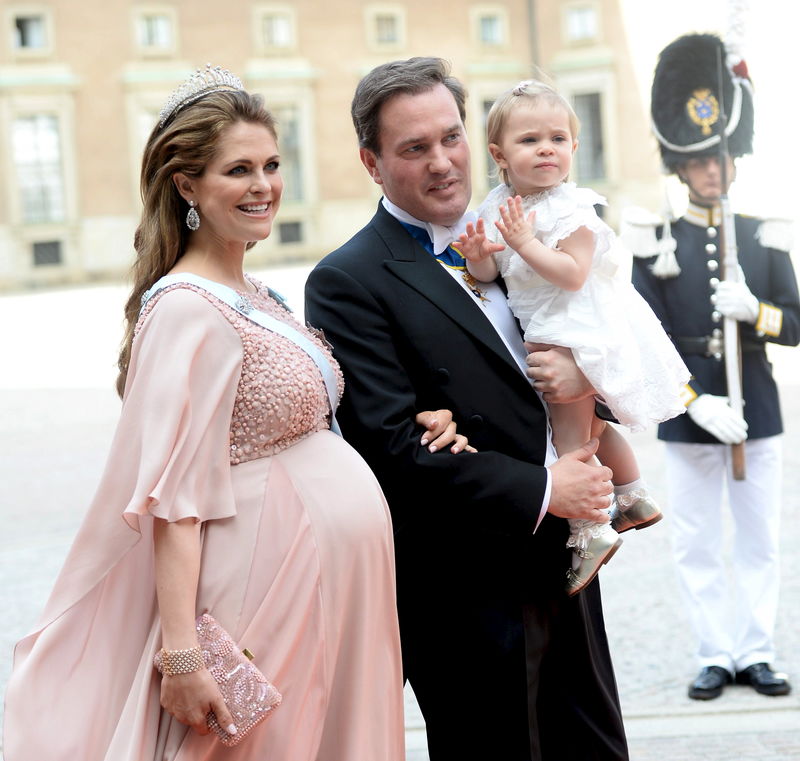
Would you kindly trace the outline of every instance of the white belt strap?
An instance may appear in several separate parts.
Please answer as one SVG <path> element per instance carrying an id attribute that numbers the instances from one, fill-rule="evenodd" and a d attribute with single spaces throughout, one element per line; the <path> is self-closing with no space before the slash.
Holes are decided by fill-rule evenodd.
<path id="1" fill-rule="evenodd" d="M 342 435 L 335 417 L 338 396 L 338 391 L 335 374 L 331 365 L 325 356 L 313 342 L 293 327 L 255 308 L 246 297 L 227 286 L 190 273 L 179 273 L 162 277 L 142 295 L 141 310 L 145 307 L 146 303 L 158 292 L 168 287 L 182 283 L 193 285 L 207 292 L 253 322 L 292 341 L 308 354 L 320 370 L 326 388 L 331 410 L 330 428 L 335 434 Z"/>

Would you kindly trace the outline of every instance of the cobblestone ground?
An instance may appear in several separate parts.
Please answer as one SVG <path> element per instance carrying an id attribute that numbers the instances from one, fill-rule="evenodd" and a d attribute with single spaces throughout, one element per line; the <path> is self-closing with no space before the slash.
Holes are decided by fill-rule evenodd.
<path id="1" fill-rule="evenodd" d="M 119 334 L 118 311 L 125 289 L 102 287 L 0 298 L 0 356 L 15 359 L 0 375 L 0 603 L 4 624 L 0 633 L 0 692 L 7 681 L 13 643 L 30 628 L 43 604 L 98 479 L 120 405 L 112 390 L 113 358 Z M 686 698 L 686 686 L 695 674 L 692 639 L 678 593 L 670 549 L 670 516 L 652 529 L 626 534 L 624 546 L 602 573 L 607 624 L 633 761 L 800 761 L 800 699 L 797 691 L 786 698 L 766 698 L 745 687 L 730 687 L 715 701 L 700 703 Z M 778 349 L 771 352 L 782 389 L 786 425 L 782 554 L 782 601 L 777 628 L 778 668 L 791 674 L 800 691 L 800 562 L 797 554 L 800 452 L 800 352 Z M 650 431 L 632 438 L 642 470 L 658 498 L 666 502 L 660 445 Z M 427 761 L 423 722 L 410 690 L 406 691 L 408 761 Z M 301 269 L 276 272 L 269 282 L 299 306 L 303 273 Z M 14 331 L 24 315 L 26 331 Z"/>

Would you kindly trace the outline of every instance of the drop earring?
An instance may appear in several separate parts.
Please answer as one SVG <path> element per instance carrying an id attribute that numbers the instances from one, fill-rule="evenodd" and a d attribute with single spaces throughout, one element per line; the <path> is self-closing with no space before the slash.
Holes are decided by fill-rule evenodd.
<path id="1" fill-rule="evenodd" d="M 188 202 L 190 207 L 186 217 L 186 226 L 192 231 L 198 230 L 200 226 L 200 218 L 198 212 L 195 208 L 196 202 L 192 200 Z"/>

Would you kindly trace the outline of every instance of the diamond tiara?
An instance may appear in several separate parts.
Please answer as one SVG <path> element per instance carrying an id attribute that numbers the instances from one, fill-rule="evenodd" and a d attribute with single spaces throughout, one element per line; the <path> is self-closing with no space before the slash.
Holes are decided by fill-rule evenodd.
<path id="1" fill-rule="evenodd" d="M 226 69 L 206 63 L 205 69 L 198 69 L 172 93 L 159 114 L 159 128 L 162 128 L 172 115 L 187 105 L 210 93 L 222 91 L 244 91 L 244 86 L 240 78 Z"/>

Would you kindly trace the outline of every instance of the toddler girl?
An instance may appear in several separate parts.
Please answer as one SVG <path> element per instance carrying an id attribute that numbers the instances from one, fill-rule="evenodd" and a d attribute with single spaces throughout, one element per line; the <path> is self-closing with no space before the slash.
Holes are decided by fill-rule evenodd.
<path id="1" fill-rule="evenodd" d="M 599 194 L 567 182 L 579 130 L 578 119 L 568 102 L 548 85 L 531 80 L 521 83 L 495 101 L 488 118 L 488 147 L 504 182 L 492 190 L 479 209 L 479 226 L 468 225 L 459 242 L 470 273 L 480 281 L 493 281 L 500 272 L 507 286 L 509 305 L 525 331 L 526 341 L 569 347 L 579 367 L 619 422 L 636 431 L 684 412 L 681 390 L 691 376 L 652 311 L 628 281 L 616 276 L 615 233 L 596 215 L 593 205 L 606 202 Z M 567 573 L 567 592 L 574 595 L 589 583 L 622 542 L 618 534 L 631 528 L 643 528 L 660 520 L 662 514 L 644 487 L 632 449 L 620 433 L 596 417 L 594 397 L 549 407 L 555 446 L 559 456 L 577 448 L 594 435 L 601 439 L 597 457 L 614 472 L 615 498 L 611 524 L 570 519 L 573 562 Z"/>

